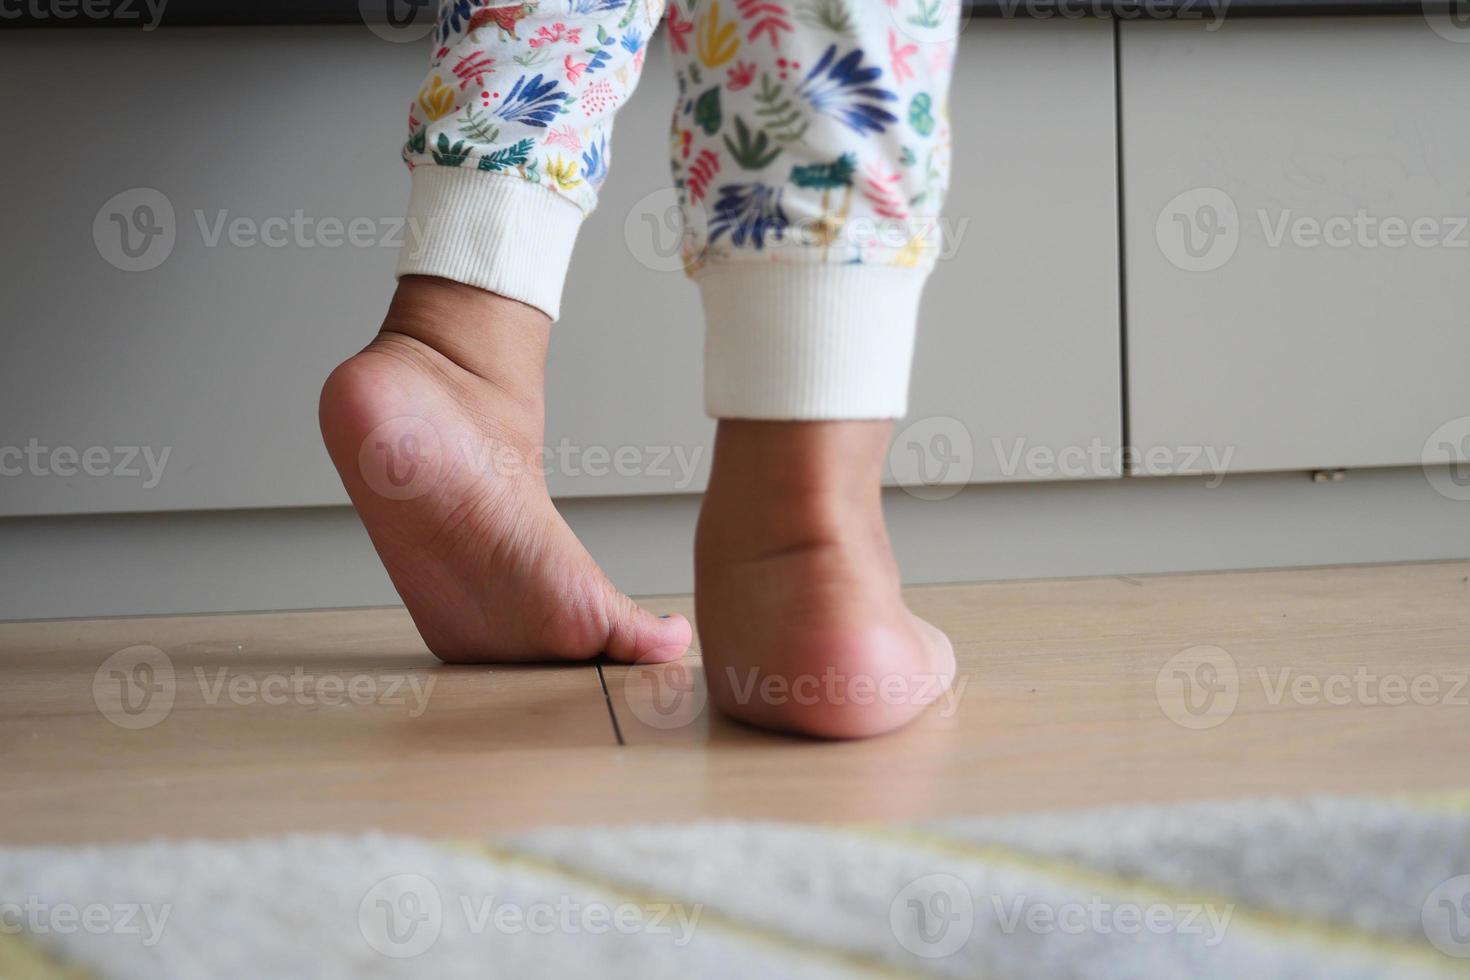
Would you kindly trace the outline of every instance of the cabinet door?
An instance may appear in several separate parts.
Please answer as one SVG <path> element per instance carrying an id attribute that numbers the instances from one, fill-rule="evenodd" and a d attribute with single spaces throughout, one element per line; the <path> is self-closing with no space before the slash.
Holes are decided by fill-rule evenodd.
<path id="1" fill-rule="evenodd" d="M 921 324 L 907 433 L 901 428 L 890 463 L 896 477 L 907 485 L 938 478 L 986 482 L 1114 477 L 1120 475 L 1121 389 L 1113 26 L 1104 19 L 1074 21 L 974 20 L 961 45 L 951 106 L 955 134 L 954 181 L 944 213 L 955 244 L 929 284 Z M 967 440 L 973 452 L 973 466 L 943 466 L 945 449 Z"/>
<path id="2" fill-rule="evenodd" d="M 374 333 L 392 290 L 396 229 L 409 186 L 396 150 L 428 57 L 422 44 L 392 44 L 359 27 L 9 32 L 0 39 L 0 80 L 14 93 L 6 115 L 12 144 L 33 150 L 0 184 L 0 207 L 17 233 L 0 236 L 7 291 L 0 376 L 0 448 L 69 449 L 56 468 L 51 454 L 0 480 L 0 515 L 338 505 L 346 498 L 318 440 L 314 410 L 321 379 Z M 896 478 L 950 482 L 1114 474 L 1108 465 L 1079 472 L 1034 462 L 1069 447 L 1117 446 L 1119 422 L 1111 27 L 1090 23 L 974 23 L 962 38 L 954 100 L 956 179 L 948 212 L 956 236 L 927 297 L 913 392 L 914 419 L 893 455 Z M 671 253 L 666 135 L 674 90 L 660 38 L 652 47 L 643 86 L 618 123 L 612 179 L 579 244 L 548 370 L 550 487 L 561 497 L 700 491 L 713 427 L 702 415 L 699 306 L 693 287 L 659 260 Z M 119 252 L 122 220 L 137 244 L 167 210 L 173 214 L 171 246 L 160 265 Z M 369 222 L 368 245 L 322 246 L 322 234 L 357 220 Z M 106 450 L 106 475 L 90 474 L 80 459 L 91 448 Z M 936 431 L 955 452 L 935 457 Z"/>
<path id="3" fill-rule="evenodd" d="M 1470 49 L 1434 33 L 1420 17 L 1231 21 L 1216 32 L 1191 22 L 1122 23 L 1122 149 L 1125 196 L 1129 422 L 1144 472 L 1241 471 L 1419 464 L 1458 440 L 1434 436 L 1470 433 L 1470 248 L 1470 119 L 1463 96 L 1470 87 Z"/>

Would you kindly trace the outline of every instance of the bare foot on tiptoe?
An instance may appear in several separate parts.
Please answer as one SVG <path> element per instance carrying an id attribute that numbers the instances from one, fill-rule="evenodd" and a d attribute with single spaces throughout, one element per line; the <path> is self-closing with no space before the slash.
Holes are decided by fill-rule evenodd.
<path id="1" fill-rule="evenodd" d="M 951 643 L 941 631 L 908 611 L 882 516 L 880 482 L 891 426 L 885 422 L 767 422 L 723 420 L 719 424 L 713 472 L 699 522 L 696 544 L 696 605 L 703 658 L 713 701 L 731 716 L 757 726 L 827 738 L 867 737 L 902 727 L 950 690 L 956 667 Z"/>
<path id="2" fill-rule="evenodd" d="M 678 659 L 690 645 L 692 627 L 681 617 L 661 618 L 639 607 L 613 587 L 551 504 L 542 469 L 544 368 L 550 321 L 539 311 L 481 290 L 439 279 L 405 277 L 381 332 L 367 348 L 338 367 L 324 385 L 319 412 L 323 437 L 347 492 L 429 649 L 443 660 L 460 663 L 582 659 L 605 653 L 620 661 L 647 663 Z"/>

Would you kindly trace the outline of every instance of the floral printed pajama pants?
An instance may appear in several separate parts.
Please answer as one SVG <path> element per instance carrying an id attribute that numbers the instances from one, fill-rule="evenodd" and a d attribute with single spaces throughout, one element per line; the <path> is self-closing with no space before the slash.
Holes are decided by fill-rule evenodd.
<path id="1" fill-rule="evenodd" d="M 608 175 L 613 119 L 637 87 L 650 37 L 663 19 L 679 87 L 669 150 L 684 223 L 684 266 L 700 289 L 706 314 L 706 405 L 715 418 L 806 419 L 896 418 L 905 412 L 920 295 L 939 252 L 938 217 L 949 173 L 950 131 L 946 101 L 959 23 L 957 0 L 442 0 L 431 67 L 414 103 L 404 155 L 413 173 L 410 215 L 425 226 L 422 244 L 402 257 L 398 274 L 432 275 L 468 283 L 540 308 L 555 320 L 576 235 Z"/>

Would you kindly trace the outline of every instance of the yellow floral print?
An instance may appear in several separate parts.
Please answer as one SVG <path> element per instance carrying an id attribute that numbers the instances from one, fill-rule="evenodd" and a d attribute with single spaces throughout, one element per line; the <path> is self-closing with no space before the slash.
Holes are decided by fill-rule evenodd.
<path id="1" fill-rule="evenodd" d="M 419 92 L 418 101 L 429 121 L 439 120 L 454 111 L 456 96 L 454 89 L 444 84 L 440 76 L 436 74 Z"/>
<path id="2" fill-rule="evenodd" d="M 733 59 L 740 46 L 737 23 L 721 23 L 719 0 L 712 0 L 708 10 L 699 18 L 697 41 L 700 61 L 707 68 L 718 68 Z"/>

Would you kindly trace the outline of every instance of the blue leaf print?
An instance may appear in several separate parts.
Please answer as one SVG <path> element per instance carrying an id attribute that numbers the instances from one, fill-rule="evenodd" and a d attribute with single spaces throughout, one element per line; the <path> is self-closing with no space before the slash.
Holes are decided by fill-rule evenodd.
<path id="1" fill-rule="evenodd" d="M 612 11 L 624 8 L 629 0 L 572 0 L 569 11 L 573 14 L 589 14 Z"/>
<path id="2" fill-rule="evenodd" d="M 643 45 L 643 39 L 640 33 L 636 31 L 631 31 L 621 37 L 620 43 L 622 47 L 631 54 L 637 54 Z"/>
<path id="3" fill-rule="evenodd" d="M 599 187 L 606 181 L 609 171 L 608 166 L 607 139 L 605 134 L 599 143 L 590 144 L 587 152 L 582 155 L 584 178 L 595 187 Z"/>
<path id="4" fill-rule="evenodd" d="M 471 15 L 473 6 L 470 0 L 449 0 L 440 8 L 438 29 L 440 43 L 446 43 L 452 33 L 460 32 L 462 22 L 467 22 Z"/>
<path id="5" fill-rule="evenodd" d="M 838 48 L 835 44 L 830 46 L 797 90 L 817 112 L 838 119 L 860 134 L 884 133 L 887 125 L 897 122 L 897 118 L 879 103 L 899 101 L 896 93 L 874 84 L 882 75 L 882 68 L 862 65 L 864 51 L 859 47 L 840 59 L 836 58 Z"/>
<path id="6" fill-rule="evenodd" d="M 610 53 L 605 49 L 600 48 L 596 49 L 587 49 L 591 57 L 584 74 L 591 75 L 598 70 L 606 66 L 610 58 Z"/>
<path id="7" fill-rule="evenodd" d="M 524 75 L 516 81 L 515 85 L 495 112 L 496 116 L 509 122 L 545 129 L 560 113 L 568 97 L 557 91 L 559 83 L 556 79 L 543 81 L 543 75 L 538 74 L 528 79 Z"/>
<path id="8" fill-rule="evenodd" d="M 768 234 L 780 240 L 790 225 L 782 205 L 783 190 L 758 183 L 727 185 L 721 187 L 720 196 L 714 207 L 709 229 L 709 243 L 713 244 L 729 231 L 733 246 L 742 247 L 748 242 L 758 251 L 764 247 Z"/>

